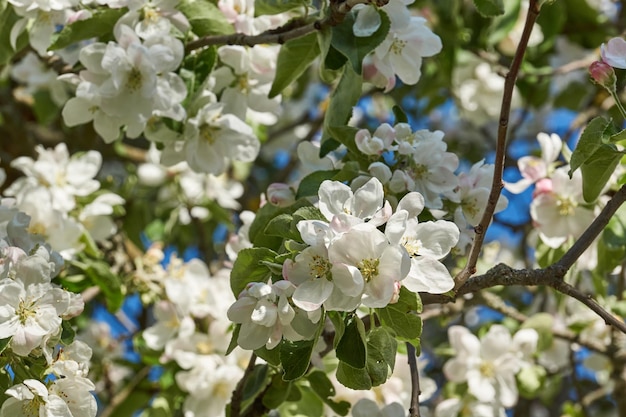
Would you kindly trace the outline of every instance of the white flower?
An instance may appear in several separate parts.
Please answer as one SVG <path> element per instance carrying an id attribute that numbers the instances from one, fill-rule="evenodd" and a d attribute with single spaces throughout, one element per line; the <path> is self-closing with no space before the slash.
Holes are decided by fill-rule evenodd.
<path id="1" fill-rule="evenodd" d="M 280 110 L 281 95 L 272 98 L 268 97 L 275 74 L 277 57 L 279 48 L 267 45 L 256 45 L 252 47 L 246 47 L 235 45 L 227 45 L 218 48 L 218 55 L 225 66 L 217 69 L 212 75 L 215 79 L 215 91 L 222 91 L 220 102 L 224 103 L 224 112 L 233 114 L 242 119 L 265 125 L 273 125 L 277 120 L 277 115 Z"/>
<path id="2" fill-rule="evenodd" d="M 220 357 L 212 355 L 206 355 L 189 371 L 181 371 L 176 373 L 176 382 L 183 390 L 191 393 L 185 400 L 183 407 L 185 417 L 225 417 L 225 407 L 231 399 L 232 393 L 243 374 L 243 370 L 239 367 L 223 363 Z"/>
<path id="3" fill-rule="evenodd" d="M 358 225 L 342 235 L 331 244 L 328 250 L 330 260 L 334 265 L 343 264 L 346 268 L 345 272 L 352 281 L 351 287 L 341 288 L 344 293 L 350 296 L 349 290 L 363 287 L 363 305 L 373 308 L 381 308 L 387 306 L 391 301 L 396 289 L 396 283 L 404 279 L 410 270 L 410 260 L 406 252 L 397 245 L 390 244 L 385 235 L 381 232 L 370 222 Z M 342 282 L 350 282 L 350 280 L 342 278 Z M 339 281 L 334 281 L 337 286 Z"/>
<path id="4" fill-rule="evenodd" d="M 505 188 L 509 191 L 516 194 L 523 192 L 526 188 L 542 179 L 547 178 L 552 174 L 563 145 L 562 141 L 558 135 L 554 133 L 550 135 L 542 132 L 537 135 L 537 139 L 540 145 L 541 151 L 541 158 L 534 156 L 524 156 L 518 160 L 518 167 L 523 178 L 515 183 L 505 183 Z"/>
<path id="5" fill-rule="evenodd" d="M 492 182 L 494 170 L 494 165 L 490 164 L 484 164 L 484 159 L 473 165 L 469 173 L 461 173 L 458 177 L 459 187 L 451 194 L 449 194 L 451 200 L 459 202 L 459 208 L 468 224 L 475 227 L 481 220 L 487 204 Z M 508 200 L 505 196 L 500 195 L 494 212 L 498 212 L 504 210 L 508 204 Z"/>
<path id="6" fill-rule="evenodd" d="M 578 238 L 590 223 L 594 220 L 595 216 L 593 211 L 581 205 L 584 201 L 582 194 L 582 175 L 580 170 L 575 171 L 571 180 L 567 173 L 569 168 L 566 166 L 556 169 L 552 176 L 549 189 L 547 185 L 542 192 L 535 196 L 530 207 L 531 216 L 543 242 L 553 248 L 558 248 L 570 237 Z"/>
<path id="7" fill-rule="evenodd" d="M 184 133 L 185 140 L 184 145 L 184 156 L 190 167 L 197 172 L 203 172 L 218 175 L 225 172 L 231 160 L 250 162 L 254 160 L 258 154 L 260 148 L 260 144 L 251 128 L 235 115 L 229 114 L 223 114 L 223 103 L 211 103 L 199 110 L 197 115 L 187 121 Z M 165 148 L 164 154 L 169 151 Z"/>
<path id="8" fill-rule="evenodd" d="M 116 42 L 89 44 L 81 50 L 80 60 L 86 69 L 80 73 L 80 80 L 76 92 L 76 96 L 67 102 L 62 112 L 65 123 L 70 126 L 86 123 L 93 120 L 95 129 L 107 143 L 118 139 L 120 128 L 125 127 L 127 137 L 134 138 L 141 134 L 152 116 L 168 117 L 177 120 L 183 120 L 186 115 L 181 103 L 187 94 L 185 85 L 181 78 L 171 71 L 176 70 L 182 61 L 184 49 L 181 41 L 169 35 L 153 36 L 142 42 L 135 32 L 126 25 L 120 25 L 115 29 Z"/>
<path id="9" fill-rule="evenodd" d="M 357 132 L 355 138 L 355 143 L 360 151 L 367 155 L 380 155 L 384 152 L 391 149 L 391 145 L 395 138 L 395 131 L 389 124 L 384 123 L 375 130 L 373 137 L 368 129 L 362 129 Z"/>
<path id="10" fill-rule="evenodd" d="M 451 326 L 448 331 L 451 347 L 456 351 L 456 356 L 444 364 L 444 372 L 447 378 L 454 382 L 467 382 L 470 394 L 482 402 L 500 404 L 504 407 L 510 407 L 516 404 L 518 396 L 515 376 L 526 362 L 522 359 L 526 344 L 520 342 L 528 339 L 528 333 L 517 335 L 515 339 L 511 338 L 509 330 L 500 325 L 492 325 L 481 341 L 466 328 L 461 326 Z"/>
<path id="11" fill-rule="evenodd" d="M 21 356 L 27 356 L 34 348 L 39 347 L 46 337 L 54 335 L 60 330 L 61 318 L 67 311 L 71 303 L 71 299 L 66 291 L 45 283 L 24 285 L 23 281 L 6 278 L 0 281 L 0 339 L 11 338 L 10 347 L 15 353 Z"/>
<path id="12" fill-rule="evenodd" d="M 348 225 L 362 223 L 366 221 L 372 224 L 379 225 L 384 223 L 391 213 L 391 209 L 388 202 L 384 201 L 384 194 L 381 182 L 377 178 L 372 178 L 366 183 L 360 187 L 353 193 L 350 187 L 340 182 L 327 180 L 321 183 L 318 193 L 319 199 L 319 209 L 329 222 L 337 217 L 341 224 Z"/>
<path id="13" fill-rule="evenodd" d="M 245 349 L 252 350 L 260 348 L 264 345 L 269 349 L 276 347 L 283 337 L 293 341 L 300 340 L 304 338 L 290 326 L 296 315 L 296 312 L 289 302 L 289 298 L 296 288 L 288 281 L 279 281 L 271 285 L 260 283 L 251 283 L 240 295 L 238 299 L 228 310 L 228 318 L 233 322 L 242 324 L 237 341 L 238 345 Z"/>
<path id="14" fill-rule="evenodd" d="M 442 194 L 451 192 L 458 184 L 458 180 L 454 173 L 458 166 L 458 158 L 455 154 L 446 151 L 448 146 L 443 140 L 444 133 L 440 131 L 433 132 L 426 130 L 420 130 L 413 132 L 408 124 L 401 123 L 395 126 L 399 155 L 406 155 L 408 167 L 404 170 L 396 170 L 390 182 L 390 187 L 395 193 L 406 190 L 419 192 L 424 198 L 426 207 L 431 208 L 442 208 L 443 204 L 441 198 Z"/>
<path id="15" fill-rule="evenodd" d="M 4 403 L 0 411 L 0 417 L 24 417 L 43 416 L 66 417 L 95 417 L 97 411 L 95 398 L 90 394 L 89 389 L 95 389 L 89 380 L 82 378 L 78 385 L 71 386 L 75 381 L 72 377 L 55 381 L 49 389 L 39 381 L 32 379 L 27 379 L 23 383 L 15 385 L 6 391 L 9 397 Z"/>
<path id="16" fill-rule="evenodd" d="M 18 179 L 6 190 L 5 195 L 16 197 L 19 205 L 24 196 L 35 188 L 40 187 L 45 188 L 50 194 L 52 208 L 64 212 L 68 212 L 76 206 L 75 197 L 83 197 L 91 194 L 100 188 L 100 183 L 94 179 L 102 164 L 102 157 L 98 151 L 89 151 L 83 154 L 75 154 L 70 157 L 66 144 L 61 142 L 53 149 L 46 149 L 39 145 L 35 149 L 38 154 L 37 160 L 27 157 L 19 157 L 12 161 L 11 166 L 23 172 L 27 176 Z"/>
<path id="17" fill-rule="evenodd" d="M 421 76 L 422 57 L 430 57 L 440 52 L 442 47 L 441 39 L 426 26 L 426 20 L 421 17 L 412 16 L 409 24 L 405 27 L 390 30 L 386 38 L 374 51 L 374 63 L 377 69 L 387 78 L 391 77 L 395 74 L 406 84 L 412 85 L 417 83 Z"/>
<path id="18" fill-rule="evenodd" d="M 613 67 L 622 69 L 626 69 L 626 39 L 619 37 L 614 37 L 608 41 L 606 45 L 603 43 L 601 46 L 601 52 L 602 60 Z"/>
<path id="19" fill-rule="evenodd" d="M 398 209 L 387 223 L 385 233 L 391 243 L 397 243 L 404 247 L 411 259 L 411 269 L 402 284 L 413 292 L 445 293 L 454 287 L 454 282 L 447 268 L 440 262 L 458 242 L 460 233 L 458 227 L 452 222 L 441 220 L 433 222 L 418 223 L 416 216 L 410 216 L 408 211 L 402 209 L 402 200 Z"/>
<path id="20" fill-rule="evenodd" d="M 406 412 L 403 406 L 397 402 L 386 405 L 381 409 L 375 402 L 366 398 L 362 398 L 351 409 L 353 417 L 405 417 Z"/>
<path id="21" fill-rule="evenodd" d="M 503 406 L 496 402 L 481 402 L 466 398 L 462 399 L 458 398 L 449 398 L 438 404 L 435 410 L 435 417 L 506 417 L 506 411 Z"/>

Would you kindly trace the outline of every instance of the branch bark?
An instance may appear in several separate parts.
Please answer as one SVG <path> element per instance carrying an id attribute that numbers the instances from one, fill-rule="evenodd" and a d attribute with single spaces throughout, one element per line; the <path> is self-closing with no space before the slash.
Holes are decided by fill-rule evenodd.
<path id="1" fill-rule="evenodd" d="M 509 71 L 506 76 L 500 114 L 497 138 L 493 180 L 487 206 L 479 223 L 475 228 L 475 234 L 466 265 L 455 278 L 455 289 L 459 289 L 476 271 L 476 266 L 482 247 L 487 229 L 492 220 L 503 185 L 502 183 L 508 127 L 513 93 L 517 77 L 528 43 L 533 26 L 539 14 L 540 4 L 538 0 L 530 0 L 529 10 L 526 19 L 522 35 Z"/>

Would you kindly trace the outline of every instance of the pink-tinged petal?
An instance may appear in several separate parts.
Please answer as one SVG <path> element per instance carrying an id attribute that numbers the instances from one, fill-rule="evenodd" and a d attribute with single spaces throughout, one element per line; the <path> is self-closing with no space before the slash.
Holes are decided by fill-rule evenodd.
<path id="1" fill-rule="evenodd" d="M 616 68 L 626 69 L 626 40 L 620 37 L 616 37 L 609 40 L 607 44 L 602 44 L 601 49 L 601 54 L 603 61 L 612 66 Z"/>

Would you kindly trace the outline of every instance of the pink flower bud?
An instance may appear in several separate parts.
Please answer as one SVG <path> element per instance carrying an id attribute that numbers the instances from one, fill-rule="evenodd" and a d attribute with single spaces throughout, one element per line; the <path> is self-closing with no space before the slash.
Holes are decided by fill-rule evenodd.
<path id="1" fill-rule="evenodd" d="M 615 73 L 612 67 L 608 64 L 603 61 L 596 61 L 591 64 L 589 68 L 589 72 L 594 82 L 602 86 L 611 92 L 615 91 L 616 87 L 616 78 Z"/>
<path id="2" fill-rule="evenodd" d="M 268 186 L 267 192 L 267 197 L 270 204 L 280 207 L 285 207 L 290 205 L 295 202 L 295 194 L 289 185 L 282 183 L 273 183 Z"/>

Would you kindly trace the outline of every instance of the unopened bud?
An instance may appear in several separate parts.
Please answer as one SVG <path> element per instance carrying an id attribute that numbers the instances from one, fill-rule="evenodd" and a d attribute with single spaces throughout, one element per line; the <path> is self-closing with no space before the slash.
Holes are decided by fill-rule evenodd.
<path id="1" fill-rule="evenodd" d="M 285 207 L 290 205 L 295 202 L 295 193 L 289 185 L 282 183 L 273 183 L 268 186 L 267 192 L 267 196 L 268 200 L 272 205 L 280 207 Z"/>
<path id="2" fill-rule="evenodd" d="M 603 61 L 596 61 L 591 64 L 589 68 L 589 72 L 594 82 L 602 86 L 610 92 L 614 92 L 616 88 L 616 76 L 613 67 Z"/>

